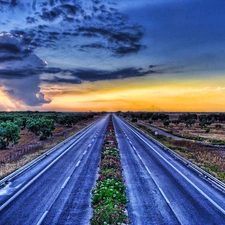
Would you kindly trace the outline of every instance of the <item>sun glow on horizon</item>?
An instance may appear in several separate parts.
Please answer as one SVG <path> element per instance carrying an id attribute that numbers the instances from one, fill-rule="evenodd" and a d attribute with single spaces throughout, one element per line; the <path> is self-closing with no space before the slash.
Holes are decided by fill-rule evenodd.
<path id="1" fill-rule="evenodd" d="M 172 112 L 181 111 L 193 112 L 200 111 L 225 111 L 225 107 L 223 103 L 225 96 L 225 87 L 217 86 L 200 86 L 199 85 L 187 86 L 186 84 L 177 82 L 176 84 L 166 86 L 165 84 L 157 85 L 151 85 L 143 87 L 145 85 L 139 86 L 121 87 L 114 84 L 110 88 L 95 90 L 89 93 L 73 95 L 60 95 L 54 98 L 51 104 L 43 106 L 46 109 L 57 109 L 66 111 L 134 111 L 168 111 Z M 101 85 L 108 83 L 106 82 L 101 82 Z"/>

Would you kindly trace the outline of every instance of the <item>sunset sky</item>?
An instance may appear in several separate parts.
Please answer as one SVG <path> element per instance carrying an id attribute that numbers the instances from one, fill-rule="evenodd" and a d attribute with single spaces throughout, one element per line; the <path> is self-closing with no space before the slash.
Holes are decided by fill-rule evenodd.
<path id="1" fill-rule="evenodd" d="M 59 111 L 156 111 L 164 112 L 185 111 L 205 112 L 210 111 L 225 112 L 225 0 L 219 0 L 56 0 L 0 0 L 0 111 L 22 110 Z"/>

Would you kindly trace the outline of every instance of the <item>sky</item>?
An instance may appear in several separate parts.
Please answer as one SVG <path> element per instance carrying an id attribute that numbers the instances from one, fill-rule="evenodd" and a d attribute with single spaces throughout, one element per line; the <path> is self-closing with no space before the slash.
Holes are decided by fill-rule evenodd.
<path id="1" fill-rule="evenodd" d="M 225 112 L 225 103 L 225 4 L 225 0 L 84 0 L 0 0 L 0 111 L 38 110 L 43 111 L 135 111 L 180 112 Z"/>

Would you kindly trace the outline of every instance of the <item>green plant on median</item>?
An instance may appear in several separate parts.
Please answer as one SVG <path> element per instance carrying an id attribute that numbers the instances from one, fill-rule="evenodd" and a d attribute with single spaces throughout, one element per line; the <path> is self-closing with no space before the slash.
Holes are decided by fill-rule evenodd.
<path id="1" fill-rule="evenodd" d="M 93 216 L 91 219 L 91 225 L 114 224 L 129 224 L 127 213 L 126 215 L 126 205 L 128 201 L 126 197 L 125 189 L 126 189 L 123 178 L 122 173 L 122 166 L 120 160 L 120 154 L 117 148 L 117 142 L 115 137 L 115 133 L 113 129 L 112 121 L 110 120 L 101 154 L 101 162 L 99 166 L 99 174 L 95 188 L 92 189 L 92 200 Z"/>

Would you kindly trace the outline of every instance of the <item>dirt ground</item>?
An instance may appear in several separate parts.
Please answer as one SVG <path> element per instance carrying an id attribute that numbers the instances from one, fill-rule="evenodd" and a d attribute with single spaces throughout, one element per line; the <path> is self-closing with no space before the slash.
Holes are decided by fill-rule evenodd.
<path id="1" fill-rule="evenodd" d="M 176 152 L 197 165 L 219 179 L 225 182 L 225 147 L 219 147 L 215 146 L 206 144 L 208 139 L 203 142 L 195 141 L 188 139 L 177 139 L 170 136 L 164 135 L 157 135 L 156 137 L 154 131 L 140 123 L 132 123 L 138 128 L 148 133 L 148 134 Z M 192 134 L 198 134 L 209 138 L 209 139 L 221 137 L 223 141 L 225 137 L 222 135 L 225 133 L 223 129 L 219 133 L 218 137 L 217 132 L 212 130 L 212 135 L 210 132 L 209 136 L 205 135 L 198 127 L 192 127 L 190 130 L 184 126 L 177 126 L 176 129 L 178 130 L 184 128 L 183 131 L 190 135 L 192 130 Z M 166 131 L 166 130 L 162 123 L 157 121 L 152 124 L 160 128 Z"/>
<path id="2" fill-rule="evenodd" d="M 50 149 L 64 140 L 66 134 L 66 138 L 76 133 L 85 127 L 97 120 L 100 117 L 96 116 L 93 119 L 85 120 L 77 122 L 74 126 L 70 128 L 57 124 L 53 132 L 53 136 L 44 141 L 40 141 L 38 136 L 34 135 L 33 133 L 26 130 L 21 130 L 21 137 L 17 145 L 11 146 L 6 149 L 0 151 L 0 179 L 11 173 L 42 154 L 46 151 Z"/>
<path id="3" fill-rule="evenodd" d="M 151 125 L 159 128 L 163 130 L 173 134 L 176 135 L 176 134 L 180 136 L 194 138 L 194 139 L 199 138 L 204 138 L 209 139 L 209 141 L 217 140 L 225 142 L 225 123 L 223 122 L 217 122 L 210 125 L 205 128 L 201 128 L 198 121 L 193 125 L 188 127 L 186 127 L 184 123 L 181 123 L 177 125 L 172 123 L 167 127 L 165 127 L 162 121 L 154 121 Z M 219 129 L 217 128 L 216 130 L 215 125 L 217 124 L 221 124 L 223 128 Z M 210 130 L 209 133 L 206 132 L 207 128 L 211 129 Z M 146 123 L 144 124 L 149 124 L 148 121 L 143 121 Z"/>

